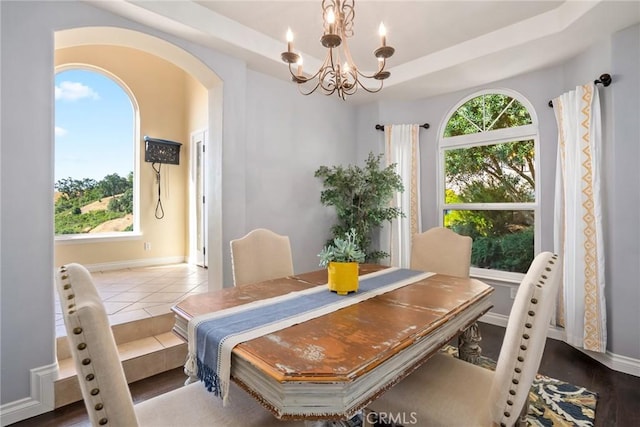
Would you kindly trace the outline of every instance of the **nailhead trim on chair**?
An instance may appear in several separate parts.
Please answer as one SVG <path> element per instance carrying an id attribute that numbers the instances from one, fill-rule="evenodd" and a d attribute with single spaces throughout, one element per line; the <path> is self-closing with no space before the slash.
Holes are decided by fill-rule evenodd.
<path id="1" fill-rule="evenodd" d="M 531 329 L 533 326 L 533 322 L 535 315 L 535 306 L 538 302 L 537 288 L 541 289 L 545 283 L 545 280 L 549 277 L 545 274 L 542 274 L 540 279 L 533 289 L 533 294 L 529 301 L 529 305 L 527 313 L 530 319 L 528 319 L 524 325 L 526 329 Z M 524 363 L 527 346 L 525 341 L 521 341 L 521 345 L 519 347 L 521 351 L 517 357 L 517 362 L 514 370 L 514 374 L 511 381 L 513 385 L 518 385 L 520 376 L 522 372 L 522 364 Z M 507 420 L 501 420 L 500 427 L 507 427 L 508 425 L 512 425 L 516 422 L 509 419 L 511 416 L 511 412 L 508 412 L 512 409 L 513 403 L 512 399 L 507 399 L 503 414 Z M 555 253 L 547 263 L 553 265 L 558 256 Z M 522 333 L 522 340 L 528 340 L 531 336 L 527 333 Z M 517 393 L 516 389 L 509 389 L 509 396 L 515 396 Z M 549 266 L 544 269 L 548 272 L 552 270 Z M 527 404 L 528 396 L 525 401 L 525 405 Z"/>
<path id="2" fill-rule="evenodd" d="M 69 302 L 66 315 L 69 323 L 74 323 L 72 330 L 74 335 L 67 336 L 73 346 L 79 350 L 87 353 L 87 357 L 83 358 L 81 362 L 82 366 L 82 371 L 78 378 L 84 377 L 85 382 L 90 382 L 97 381 L 91 360 L 90 350 L 85 341 L 84 332 L 82 327 L 79 323 L 77 316 L 72 316 L 75 312 L 75 295 L 73 292 L 73 287 L 67 272 L 66 266 L 60 266 L 61 279 L 68 282 L 63 285 L 63 290 L 70 293 L 65 297 Z M 96 387 L 92 388 L 90 393 L 93 397 L 93 407 L 96 412 L 103 411 L 102 413 L 106 416 L 106 410 L 103 402 L 100 396 L 100 392 L 99 383 Z M 98 420 L 99 425 L 104 425 L 108 424 L 108 417 L 104 416 Z"/>

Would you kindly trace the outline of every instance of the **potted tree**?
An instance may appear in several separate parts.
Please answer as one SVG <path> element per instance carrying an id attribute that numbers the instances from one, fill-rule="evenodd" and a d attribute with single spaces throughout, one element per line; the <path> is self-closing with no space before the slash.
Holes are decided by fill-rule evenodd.
<path id="1" fill-rule="evenodd" d="M 332 244 L 325 246 L 318 255 L 320 259 L 320 266 L 328 268 L 328 286 L 330 290 L 335 292 L 340 295 L 344 295 L 358 290 L 358 264 L 365 261 L 365 253 L 358 247 L 356 229 L 352 229 L 344 235 L 344 238 L 339 236 L 334 238 Z"/>
<path id="2" fill-rule="evenodd" d="M 399 208 L 391 206 L 390 203 L 396 193 L 404 190 L 401 178 L 395 171 L 395 163 L 382 168 L 381 163 L 384 154 L 376 155 L 370 152 L 363 167 L 355 165 L 330 167 L 322 166 L 315 171 L 315 177 L 320 178 L 324 186 L 320 198 L 322 205 L 335 207 L 338 221 L 331 229 L 333 238 L 342 236 L 352 228 L 356 230 L 358 247 L 365 253 L 366 262 L 377 263 L 380 259 L 390 256 L 386 252 L 372 248 L 372 239 L 373 235 L 385 221 L 390 221 L 404 215 Z"/>

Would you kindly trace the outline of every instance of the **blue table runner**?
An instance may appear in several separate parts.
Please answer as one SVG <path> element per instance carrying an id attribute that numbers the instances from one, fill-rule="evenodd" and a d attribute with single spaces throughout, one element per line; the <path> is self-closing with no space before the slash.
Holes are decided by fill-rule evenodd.
<path id="1" fill-rule="evenodd" d="M 197 377 L 204 382 L 207 389 L 226 400 L 230 370 L 231 349 L 238 343 L 262 336 L 340 309 L 415 282 L 433 274 L 405 269 L 391 268 L 359 277 L 359 292 L 346 295 L 338 295 L 328 290 L 326 285 L 322 285 L 214 313 L 208 319 L 206 314 L 189 322 L 190 335 L 189 340 L 193 339 L 190 332 L 194 332 L 195 344 L 189 343 L 190 353 L 186 368 L 192 374 L 197 373 Z"/>

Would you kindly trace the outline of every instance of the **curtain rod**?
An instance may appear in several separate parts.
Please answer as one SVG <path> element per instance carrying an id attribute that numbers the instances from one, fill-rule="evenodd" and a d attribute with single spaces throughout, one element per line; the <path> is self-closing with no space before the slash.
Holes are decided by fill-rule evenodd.
<path id="1" fill-rule="evenodd" d="M 599 78 L 594 80 L 594 84 L 601 84 L 605 87 L 608 87 L 612 82 L 612 78 L 610 74 L 606 73 L 602 74 Z M 554 107 L 551 99 L 548 103 L 549 108 L 550 107 Z"/>
<path id="2" fill-rule="evenodd" d="M 385 126 L 384 125 L 376 124 L 375 127 L 376 130 L 384 131 Z M 431 126 L 427 123 L 425 123 L 421 125 L 418 126 L 425 129 L 429 129 L 430 127 Z"/>

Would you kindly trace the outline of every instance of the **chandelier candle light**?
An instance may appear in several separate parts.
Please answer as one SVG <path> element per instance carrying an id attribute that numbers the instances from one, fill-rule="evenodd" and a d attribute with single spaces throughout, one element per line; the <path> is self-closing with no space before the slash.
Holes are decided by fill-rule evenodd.
<path id="1" fill-rule="evenodd" d="M 344 100 L 346 96 L 354 94 L 359 87 L 370 93 L 375 93 L 382 89 L 384 80 L 390 76 L 390 72 L 385 70 L 386 59 L 392 56 L 395 51 L 393 47 L 386 45 L 386 30 L 382 22 L 379 31 L 381 46 L 373 52 L 378 61 L 377 71 L 370 75 L 362 73 L 353 61 L 346 38 L 353 36 L 354 4 L 354 0 L 323 0 L 322 4 L 324 27 L 324 33 L 320 40 L 323 46 L 329 50 L 320 69 L 312 76 L 304 75 L 302 57 L 293 51 L 293 34 L 289 28 L 286 35 L 287 45 L 287 51 L 282 53 L 281 57 L 284 62 L 288 64 L 293 81 L 297 83 L 300 92 L 307 96 L 320 88 L 324 94 L 330 95 L 337 91 L 338 96 Z M 376 80 L 376 86 L 368 87 L 363 84 L 363 80 Z"/>

